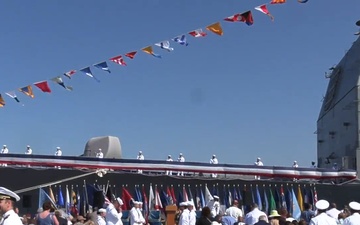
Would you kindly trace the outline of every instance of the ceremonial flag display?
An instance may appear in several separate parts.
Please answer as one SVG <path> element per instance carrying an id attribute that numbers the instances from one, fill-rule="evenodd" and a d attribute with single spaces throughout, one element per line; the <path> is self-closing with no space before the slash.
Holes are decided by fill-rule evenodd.
<path id="1" fill-rule="evenodd" d="M 267 15 L 272 19 L 270 20 L 274 21 L 274 17 L 272 16 L 267 8 L 268 7 L 264 4 L 256 7 L 255 8 L 255 9 L 265 14 L 266 15 Z"/>
<path id="2" fill-rule="evenodd" d="M 135 50 L 127 53 L 121 53 L 116 56 L 99 62 L 101 63 L 89 64 L 93 66 L 86 66 L 79 70 L 86 75 L 95 79 L 98 83 L 100 80 L 96 78 L 92 72 L 91 67 L 97 68 L 109 73 L 111 72 L 107 62 L 110 61 L 119 65 L 126 66 L 127 64 L 124 59 L 125 56 L 130 59 L 134 59 L 139 50 Z M 49 80 L 63 87 L 65 90 L 72 91 L 73 87 L 65 85 L 65 84 L 61 76 L 63 75 L 70 79 L 71 79 L 78 70 L 71 70 L 60 75 L 40 82 L 33 83 L 33 85 L 40 89 L 43 92 L 51 93 L 52 91 L 48 83 Z M 177 36 L 170 40 L 184 46 L 188 46 L 187 37 L 189 35 L 196 38 L 207 36 L 207 32 L 203 31 L 203 28 L 199 28 Z M 249 10 L 243 13 L 238 13 L 225 18 L 224 20 L 230 22 L 243 22 L 250 26 L 254 24 L 253 12 Z M 169 52 L 173 51 L 174 47 L 170 47 L 171 43 L 167 40 L 155 43 L 153 43 L 141 49 L 141 51 L 157 58 L 162 58 L 161 55 L 154 52 L 152 46 L 155 45 Z M 275 19 L 270 13 L 267 7 L 271 5 L 281 4 L 286 3 L 286 0 L 271 0 L 271 2 L 267 4 L 261 4 L 254 9 L 268 16 L 273 20 Z M 222 24 L 220 22 L 216 22 L 205 27 L 205 29 L 215 34 L 220 36 L 224 35 Z M 34 99 L 34 95 L 31 84 L 18 89 L 17 90 Z M 4 92 L 9 97 L 15 100 L 16 102 L 20 102 L 16 95 L 15 91 Z M 5 101 L 0 94 L 0 107 L 5 106 Z M 300 3 L 305 3 L 309 0 L 296 0 Z M 176 200 L 173 195 L 173 200 Z"/>
<path id="3" fill-rule="evenodd" d="M 180 35 L 182 36 L 178 36 L 172 39 L 173 41 L 178 43 L 182 45 L 188 46 L 188 41 L 187 43 L 186 36 L 184 35 Z"/>
<path id="4" fill-rule="evenodd" d="M 153 57 L 161 58 L 161 55 L 157 54 L 154 53 L 152 47 L 150 46 L 146 46 L 148 47 L 142 48 L 142 51 L 146 53 L 155 56 Z"/>
<path id="5" fill-rule="evenodd" d="M 19 89 L 19 91 L 32 98 L 34 98 L 34 96 L 32 88 L 30 85 L 27 86 Z"/>
<path id="6" fill-rule="evenodd" d="M 127 65 L 124 60 L 122 56 L 120 55 L 118 56 L 116 56 L 112 58 L 110 58 L 110 62 L 111 61 L 117 64 L 125 66 Z"/>
<path id="7" fill-rule="evenodd" d="M 41 81 L 43 82 L 38 82 L 33 84 L 40 89 L 40 90 L 44 92 L 51 93 L 51 90 L 49 86 L 47 81 Z"/>
<path id="8" fill-rule="evenodd" d="M 194 30 L 188 33 L 192 36 L 195 37 L 204 37 L 208 34 L 207 33 L 202 31 L 202 29 L 197 29 L 195 30 Z"/>
<path id="9" fill-rule="evenodd" d="M 211 31 L 216 34 L 222 36 L 223 34 L 223 30 L 221 26 L 220 22 L 218 22 L 213 24 L 212 24 L 206 27 L 207 30 Z"/>
<path id="10" fill-rule="evenodd" d="M 94 63 L 94 67 L 98 68 L 109 73 L 111 73 L 111 72 L 106 62 L 106 61 L 102 62 L 99 63 L 95 64 Z"/>

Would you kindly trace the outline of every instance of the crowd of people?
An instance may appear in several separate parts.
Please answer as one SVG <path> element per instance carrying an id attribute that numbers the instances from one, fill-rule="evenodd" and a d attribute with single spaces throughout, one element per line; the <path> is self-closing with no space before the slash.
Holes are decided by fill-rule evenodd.
<path id="1" fill-rule="evenodd" d="M 233 200 L 232 205 L 226 209 L 221 208 L 218 196 L 214 195 L 212 199 L 207 206 L 201 209 L 201 215 L 195 211 L 194 202 L 192 201 L 181 202 L 175 215 L 175 220 L 173 224 L 180 225 L 360 225 L 360 203 L 354 201 L 350 203 L 341 210 L 338 209 L 335 203 L 330 204 L 327 200 L 320 200 L 315 203 L 316 210 L 313 210 L 311 205 L 307 203 L 299 218 L 293 218 L 284 207 L 278 210 L 273 210 L 268 214 L 262 211 L 258 208 L 257 204 L 253 203 L 247 213 L 245 214 L 239 204 L 238 200 Z M 123 214 L 122 209 L 123 201 L 119 197 L 110 199 L 106 198 L 102 209 L 95 209 L 87 214 L 85 219 L 81 214 L 74 217 L 65 213 L 61 210 L 56 210 L 51 202 L 44 202 L 41 208 L 38 209 L 37 214 L 33 217 L 26 215 L 20 217 L 19 212 L 15 205 L 20 199 L 18 195 L 12 191 L 4 187 L 0 187 L 0 205 L 1 225 L 123 225 Z M 130 225 L 148 225 L 143 213 L 143 203 L 132 200 L 132 207 L 127 216 Z"/>

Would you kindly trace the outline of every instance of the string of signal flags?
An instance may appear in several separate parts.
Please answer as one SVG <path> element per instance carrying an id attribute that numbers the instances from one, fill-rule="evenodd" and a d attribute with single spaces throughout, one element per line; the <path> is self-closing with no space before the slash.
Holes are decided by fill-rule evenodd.
<path id="1" fill-rule="evenodd" d="M 59 85 L 67 91 L 73 91 L 73 87 L 66 85 L 63 76 L 70 79 L 78 72 L 82 73 L 98 82 L 101 82 L 93 73 L 91 69 L 92 66 L 103 71 L 111 74 L 111 71 L 106 61 L 110 61 L 121 66 L 127 66 L 125 59 L 133 60 L 139 51 L 137 50 L 110 58 L 101 62 L 83 68 L 78 70 L 71 70 L 60 75 L 52 78 L 34 83 L 11 91 L 5 92 L 5 95 L 13 99 L 20 104 L 20 100 L 16 94 L 16 90 L 32 98 L 35 98 L 33 89 L 33 85 L 43 92 L 48 93 L 52 93 L 48 80 Z M 204 30 L 201 28 L 190 31 L 187 34 L 195 38 L 201 38 L 207 36 L 207 32 L 211 32 L 217 35 L 222 36 L 224 33 L 220 21 L 206 26 Z M 254 21 L 252 11 L 250 10 L 242 13 L 238 13 L 222 19 L 227 22 L 243 22 L 249 26 L 253 25 Z M 273 5 L 284 4 L 288 0 L 271 0 L 271 2 L 257 6 L 254 9 L 269 17 L 274 22 L 274 17 L 268 9 L 268 5 Z M 170 46 L 170 41 L 167 40 L 152 44 L 168 52 L 174 51 L 174 48 Z M 188 46 L 187 35 L 181 34 L 171 39 L 171 41 L 184 46 Z M 152 45 L 150 45 L 139 49 L 145 53 L 160 59 L 163 57 L 159 54 L 154 52 Z M 0 107 L 4 107 L 6 104 L 5 100 L 0 93 Z M 300 3 L 307 3 L 309 0 L 296 0 Z"/>

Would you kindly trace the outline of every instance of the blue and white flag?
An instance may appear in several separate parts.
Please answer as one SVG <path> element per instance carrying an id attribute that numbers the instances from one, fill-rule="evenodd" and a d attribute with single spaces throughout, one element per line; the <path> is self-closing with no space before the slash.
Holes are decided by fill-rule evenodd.
<path id="1" fill-rule="evenodd" d="M 155 45 L 161 48 L 170 52 L 174 50 L 175 49 L 170 47 L 170 42 L 168 41 L 163 41 L 161 42 L 155 44 Z"/>
<path id="2" fill-rule="evenodd" d="M 182 45 L 188 46 L 189 43 L 187 42 L 186 37 L 185 35 L 180 35 L 182 36 L 178 36 L 172 39 L 173 41 L 178 43 Z"/>
<path id="3" fill-rule="evenodd" d="M 55 208 L 56 206 L 56 204 L 55 203 L 47 193 L 41 188 L 39 188 L 39 203 L 38 208 L 41 208 L 44 202 L 50 201 Z"/>
<path id="4" fill-rule="evenodd" d="M 293 201 L 292 208 L 292 215 L 294 219 L 299 220 L 301 215 L 301 210 L 299 205 L 295 194 L 293 189 L 291 190 L 292 196 L 292 203 Z"/>
<path id="5" fill-rule="evenodd" d="M 87 67 L 79 70 L 88 76 L 95 79 L 97 82 L 101 82 L 93 75 L 91 70 L 90 67 Z"/>
<path id="6" fill-rule="evenodd" d="M 111 72 L 106 62 L 106 61 L 102 62 L 99 63 L 95 64 L 94 63 L 94 67 L 98 68 L 109 73 L 111 73 Z"/>

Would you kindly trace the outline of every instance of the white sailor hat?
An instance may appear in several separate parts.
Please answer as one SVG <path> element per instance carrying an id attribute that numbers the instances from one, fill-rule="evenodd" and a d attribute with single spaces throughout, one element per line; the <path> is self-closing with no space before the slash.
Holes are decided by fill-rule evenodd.
<path id="1" fill-rule="evenodd" d="M 140 201 L 139 202 L 138 200 L 138 204 L 141 205 L 144 203 Z"/>
<path id="2" fill-rule="evenodd" d="M 219 199 L 219 196 L 215 195 L 212 197 L 215 199 Z"/>
<path id="3" fill-rule="evenodd" d="M 168 155 L 169 158 L 171 158 L 171 155 Z"/>
<path id="4" fill-rule="evenodd" d="M 7 145 L 3 145 L 3 147 L 7 147 Z"/>
<path id="5" fill-rule="evenodd" d="M 360 211 L 360 203 L 353 201 L 354 202 L 350 202 L 349 205 L 350 208 L 356 211 Z"/>
<path id="6" fill-rule="evenodd" d="M 118 197 L 117 199 L 116 197 L 117 202 L 121 205 L 123 205 L 123 203 L 122 199 Z"/>
<path id="7" fill-rule="evenodd" d="M 259 158 L 258 156 L 257 160 L 261 160 L 260 156 Z"/>
<path id="8" fill-rule="evenodd" d="M 178 154 L 181 156 L 182 156 L 182 153 Z"/>
<path id="9" fill-rule="evenodd" d="M 186 204 L 187 202 L 187 206 L 194 206 L 194 205 L 193 201 L 187 201 Z"/>
<path id="10" fill-rule="evenodd" d="M 330 204 L 329 203 L 327 200 L 321 200 L 317 201 L 315 205 L 317 209 L 321 210 L 325 210 L 328 209 Z"/>
<path id="11" fill-rule="evenodd" d="M 216 157 L 215 153 L 214 155 L 213 153 L 212 157 Z"/>
<path id="12" fill-rule="evenodd" d="M 106 210 L 107 209 L 101 208 L 97 211 L 100 213 L 106 212 Z"/>
<path id="13" fill-rule="evenodd" d="M 294 163 L 297 163 L 297 161 L 294 161 Z"/>
<path id="14" fill-rule="evenodd" d="M 60 150 L 60 147 L 55 148 L 58 150 Z"/>
<path id="15" fill-rule="evenodd" d="M 182 202 L 178 205 L 181 206 L 187 206 L 187 202 Z"/>
<path id="16" fill-rule="evenodd" d="M 100 149 L 99 147 L 99 151 L 102 151 L 101 147 Z"/>
<path id="17" fill-rule="evenodd" d="M 139 154 L 142 154 L 142 151 L 139 151 Z"/>
<path id="18" fill-rule="evenodd" d="M 2 187 L 0 187 L 0 199 L 2 200 L 9 199 L 15 201 L 19 201 L 20 199 L 20 198 L 17 194 L 10 190 L 6 188 Z"/>
<path id="19" fill-rule="evenodd" d="M 30 145 L 27 145 L 27 148 L 30 148 Z"/>

